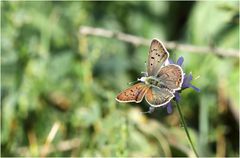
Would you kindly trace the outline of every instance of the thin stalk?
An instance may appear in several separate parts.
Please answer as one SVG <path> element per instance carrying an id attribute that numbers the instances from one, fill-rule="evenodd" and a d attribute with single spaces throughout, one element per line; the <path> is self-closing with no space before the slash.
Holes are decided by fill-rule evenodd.
<path id="1" fill-rule="evenodd" d="M 181 109 L 178 103 L 176 102 L 177 107 L 181 120 L 183 124 L 184 128 L 185 131 L 189 142 L 191 147 L 194 152 L 197 158 L 198 157 L 199 157 L 195 148 L 193 144 L 190 136 L 186 125 L 185 120 L 182 113 Z"/>

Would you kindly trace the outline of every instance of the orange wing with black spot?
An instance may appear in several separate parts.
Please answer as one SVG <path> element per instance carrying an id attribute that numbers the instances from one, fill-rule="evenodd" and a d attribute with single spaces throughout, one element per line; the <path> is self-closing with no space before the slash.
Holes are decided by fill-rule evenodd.
<path id="1" fill-rule="evenodd" d="M 173 93 L 172 93 L 166 88 L 160 88 L 153 86 L 152 86 L 147 92 L 145 96 L 146 101 L 152 106 L 155 107 L 157 107 L 165 105 L 174 97 Z"/>
<path id="2" fill-rule="evenodd" d="M 147 70 L 148 76 L 156 76 L 161 67 L 167 59 L 168 59 L 169 55 L 166 49 L 162 43 L 158 40 L 157 39 L 153 39 L 151 43 L 149 52 L 148 57 L 148 61 Z"/>
<path id="3" fill-rule="evenodd" d="M 181 89 L 181 88 L 183 81 L 183 77 L 184 77 L 182 69 L 180 66 L 173 64 L 172 64 L 162 67 L 157 75 L 157 77 L 162 84 L 167 87 L 171 90 L 177 90 Z"/>
<path id="4" fill-rule="evenodd" d="M 138 83 L 128 88 L 119 94 L 117 95 L 116 100 L 120 102 L 134 102 L 138 103 L 141 102 L 145 94 L 149 88 L 146 84 L 142 83 Z"/>

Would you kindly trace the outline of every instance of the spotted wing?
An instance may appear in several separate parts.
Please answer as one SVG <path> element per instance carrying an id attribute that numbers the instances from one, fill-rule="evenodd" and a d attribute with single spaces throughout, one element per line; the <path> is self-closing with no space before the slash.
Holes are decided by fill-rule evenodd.
<path id="1" fill-rule="evenodd" d="M 134 102 L 138 103 L 141 102 L 145 94 L 149 88 L 146 84 L 142 83 L 138 83 L 125 90 L 119 94 L 117 95 L 116 100 L 120 102 Z"/>
<path id="2" fill-rule="evenodd" d="M 172 64 L 162 67 L 157 75 L 157 77 L 162 84 L 172 90 L 179 90 L 181 88 L 183 81 L 183 72 L 181 67 L 177 65 L 173 64 Z"/>
<path id="3" fill-rule="evenodd" d="M 156 107 L 162 106 L 166 104 L 174 97 L 173 93 L 171 93 L 168 89 L 164 88 L 160 88 L 153 86 L 150 88 L 149 88 L 145 96 L 146 101 L 147 101 L 151 106 Z"/>
<path id="4" fill-rule="evenodd" d="M 147 70 L 148 76 L 156 76 L 160 68 L 167 59 L 168 59 L 169 55 L 166 49 L 161 42 L 156 39 L 153 39 L 151 43 L 151 44 L 148 56 L 148 61 Z"/>

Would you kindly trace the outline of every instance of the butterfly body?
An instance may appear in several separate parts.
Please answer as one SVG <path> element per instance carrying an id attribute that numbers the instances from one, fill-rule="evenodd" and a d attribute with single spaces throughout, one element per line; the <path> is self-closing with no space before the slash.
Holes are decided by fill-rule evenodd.
<path id="1" fill-rule="evenodd" d="M 155 86 L 161 88 L 166 88 L 168 87 L 163 84 L 165 83 L 160 81 L 162 80 L 160 80 L 156 77 L 152 76 L 146 76 L 148 77 L 143 77 L 138 80 L 141 81 L 145 83 L 146 85 L 151 86 Z"/>
<path id="2" fill-rule="evenodd" d="M 156 39 L 153 39 L 150 48 L 148 58 L 147 71 L 144 76 L 137 80 L 140 82 L 125 90 L 119 94 L 116 98 L 117 101 L 122 102 L 134 102 L 138 103 L 142 101 L 144 95 L 146 100 L 152 107 L 157 107 L 162 106 L 168 103 L 174 96 L 174 91 L 181 89 L 182 84 L 183 80 L 183 72 L 181 67 L 177 65 L 173 64 L 164 64 L 168 59 L 169 55 L 167 51 L 161 42 Z"/>

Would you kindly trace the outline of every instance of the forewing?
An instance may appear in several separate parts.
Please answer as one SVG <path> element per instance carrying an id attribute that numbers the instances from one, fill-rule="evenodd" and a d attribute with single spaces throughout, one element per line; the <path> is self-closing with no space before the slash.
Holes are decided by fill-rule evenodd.
<path id="1" fill-rule="evenodd" d="M 148 76 L 156 76 L 159 70 L 165 61 L 168 59 L 169 55 L 166 49 L 161 42 L 156 39 L 153 39 L 151 43 L 149 52 L 148 57 L 148 63 L 147 68 Z"/>
<path id="2" fill-rule="evenodd" d="M 150 88 L 149 88 L 145 96 L 146 101 L 147 101 L 151 106 L 156 107 L 162 106 L 166 104 L 174 97 L 173 93 L 171 93 L 168 89 L 164 88 L 160 88 L 153 86 Z"/>
<path id="3" fill-rule="evenodd" d="M 183 72 L 181 67 L 179 66 L 174 64 L 170 64 L 170 65 L 165 66 L 161 68 L 157 76 L 157 77 L 161 83 L 162 84 L 172 90 L 179 90 L 181 88 L 183 81 Z"/>
<path id="4" fill-rule="evenodd" d="M 120 102 L 134 102 L 138 103 L 141 102 L 145 94 L 149 88 L 146 84 L 142 83 L 138 83 L 136 84 L 120 93 L 120 94 L 117 95 L 116 100 Z"/>

